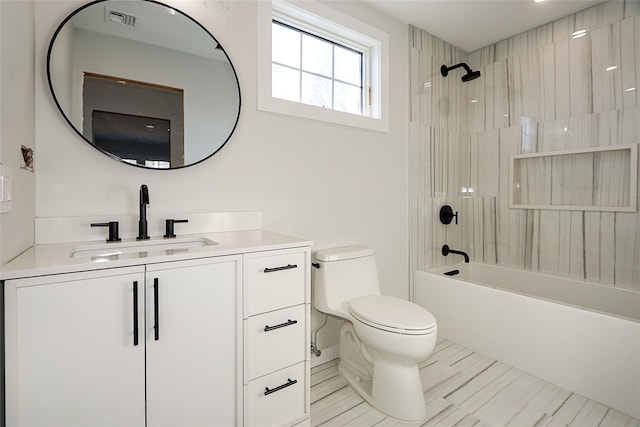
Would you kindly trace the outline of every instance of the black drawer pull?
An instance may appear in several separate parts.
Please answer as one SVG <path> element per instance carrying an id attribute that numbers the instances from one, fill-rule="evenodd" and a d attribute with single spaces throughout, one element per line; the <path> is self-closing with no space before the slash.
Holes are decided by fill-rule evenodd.
<path id="1" fill-rule="evenodd" d="M 299 322 L 296 320 L 292 320 L 288 319 L 288 321 L 284 323 L 272 326 L 265 325 L 264 330 L 264 332 L 268 332 L 277 329 L 297 324 Z"/>
<path id="2" fill-rule="evenodd" d="M 276 267 L 272 268 L 266 268 L 264 269 L 264 273 L 268 273 L 273 272 L 297 268 L 298 266 L 294 264 L 289 264 L 285 266 Z"/>
<path id="3" fill-rule="evenodd" d="M 136 346 L 139 344 L 139 334 L 138 325 L 139 321 L 138 316 L 138 281 L 133 281 L 133 345 Z"/>
<path id="4" fill-rule="evenodd" d="M 265 390 L 264 394 L 265 396 L 283 389 L 287 387 L 291 386 L 297 383 L 297 380 L 292 380 L 288 378 L 287 383 L 281 385 L 275 388 L 271 389 L 265 386 Z"/>
<path id="5" fill-rule="evenodd" d="M 154 277 L 154 320 L 155 324 L 154 329 L 154 338 L 157 342 L 159 339 L 159 279 Z"/>

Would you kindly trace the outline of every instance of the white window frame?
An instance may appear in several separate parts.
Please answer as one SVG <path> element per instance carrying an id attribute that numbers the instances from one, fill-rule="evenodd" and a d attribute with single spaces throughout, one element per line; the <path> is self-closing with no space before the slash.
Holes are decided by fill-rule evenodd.
<path id="1" fill-rule="evenodd" d="M 280 0 L 257 2 L 258 11 L 257 54 L 258 67 L 257 96 L 258 110 L 283 114 L 379 131 L 388 132 L 388 34 L 315 1 L 297 2 L 295 6 Z M 362 48 L 364 55 L 363 78 L 365 97 L 363 108 L 364 115 L 358 115 L 272 97 L 272 19 L 281 20 L 342 44 L 351 45 L 357 44 Z"/>

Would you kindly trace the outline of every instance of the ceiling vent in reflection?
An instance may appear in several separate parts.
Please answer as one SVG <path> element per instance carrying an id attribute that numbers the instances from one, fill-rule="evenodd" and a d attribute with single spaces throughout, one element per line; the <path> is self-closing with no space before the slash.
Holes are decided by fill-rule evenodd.
<path id="1" fill-rule="evenodd" d="M 105 22 L 110 23 L 115 23 L 123 25 L 131 28 L 135 28 L 137 19 L 136 16 L 109 9 L 105 9 Z"/>

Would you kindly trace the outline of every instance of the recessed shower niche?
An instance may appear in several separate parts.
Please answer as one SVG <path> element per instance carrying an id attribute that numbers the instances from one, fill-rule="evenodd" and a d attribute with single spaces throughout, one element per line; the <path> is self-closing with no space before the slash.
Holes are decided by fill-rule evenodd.
<path id="1" fill-rule="evenodd" d="M 622 145 L 577 149 L 553 152 L 532 153 L 512 156 L 510 168 L 510 208 L 601 211 L 636 212 L 637 208 L 638 174 L 638 144 Z"/>

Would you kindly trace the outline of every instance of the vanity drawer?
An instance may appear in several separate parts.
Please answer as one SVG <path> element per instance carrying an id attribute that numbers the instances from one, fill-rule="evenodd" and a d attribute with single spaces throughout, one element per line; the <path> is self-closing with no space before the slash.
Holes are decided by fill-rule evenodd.
<path id="1" fill-rule="evenodd" d="M 246 380 L 250 380 L 276 370 L 305 360 L 306 350 L 306 304 L 296 306 L 251 317 L 244 322 L 245 349 L 247 356 L 245 366 Z"/>
<path id="2" fill-rule="evenodd" d="M 307 267 L 307 251 L 271 251 L 269 252 L 245 255 L 244 271 L 245 289 L 245 305 L 244 314 L 245 318 L 252 315 L 275 310 L 286 307 L 305 303 Z"/>
<path id="3" fill-rule="evenodd" d="M 275 426 L 290 425 L 307 416 L 306 412 L 307 406 L 305 401 L 306 393 L 305 361 L 251 381 L 245 388 L 245 425 L 254 426 Z"/>

